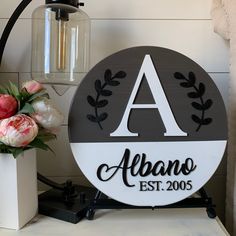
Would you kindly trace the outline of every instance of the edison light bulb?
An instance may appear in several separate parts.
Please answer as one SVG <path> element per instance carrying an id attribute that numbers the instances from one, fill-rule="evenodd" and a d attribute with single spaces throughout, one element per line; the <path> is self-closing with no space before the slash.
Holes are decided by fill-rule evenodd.
<path id="1" fill-rule="evenodd" d="M 65 70 L 66 66 L 66 52 L 67 36 L 67 25 L 66 27 L 67 22 L 63 20 L 58 20 L 58 41 L 57 45 L 58 49 L 57 59 L 57 67 L 58 71 L 63 72 Z"/>

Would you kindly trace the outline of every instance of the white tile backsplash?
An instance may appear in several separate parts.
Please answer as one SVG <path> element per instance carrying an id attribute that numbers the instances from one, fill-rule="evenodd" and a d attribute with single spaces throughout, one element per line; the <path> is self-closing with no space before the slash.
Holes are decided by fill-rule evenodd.
<path id="1" fill-rule="evenodd" d="M 148 0 L 144 1 L 130 0 L 121 0 L 117 1 L 105 0 L 102 1 L 98 0 L 88 1 L 90 0 L 84 0 L 85 6 L 80 8 L 84 11 L 92 18 L 101 19 L 114 19 L 118 18 L 135 19 L 198 19 L 210 19 L 210 10 L 211 0 L 180 0 L 176 1 L 170 0 Z M 12 13 L 21 0 L 5 0 L 1 2 L 0 13 L 1 18 L 9 18 Z M 34 0 L 29 4 L 20 17 L 23 18 L 30 18 L 33 10 L 37 7 L 44 4 L 46 0 Z"/>
<path id="2" fill-rule="evenodd" d="M 9 81 L 10 81 L 15 84 L 17 85 L 18 83 L 18 77 L 19 77 L 18 73 L 0 73 L 0 86 L 1 86 L 5 87 L 9 85 Z"/>
<path id="3" fill-rule="evenodd" d="M 213 32 L 211 21 L 179 20 L 167 21 L 169 20 L 117 20 L 113 21 L 107 20 L 100 20 L 98 21 L 92 21 L 91 54 L 91 64 L 92 66 L 105 57 L 117 51 L 130 47 L 147 45 L 165 47 L 179 52 L 189 57 L 203 67 L 208 72 L 229 72 L 228 59 L 229 57 L 227 45 L 218 35 Z"/>
<path id="4" fill-rule="evenodd" d="M 21 19 L 19 20 L 18 20 L 11 33 L 7 42 L 3 56 L 2 61 L 2 63 L 0 68 L 0 72 L 30 72 L 31 64 L 31 20 L 27 19 Z M 2 33 L 3 29 L 7 22 L 7 20 L 5 19 L 0 19 L 0 34 Z"/>
<path id="5" fill-rule="evenodd" d="M 175 50 L 189 57 L 198 63 L 208 72 L 229 72 L 228 59 L 229 58 L 227 46 L 223 40 L 218 35 L 213 32 L 211 21 L 206 20 L 202 21 L 188 20 L 175 20 L 171 21 L 167 20 L 93 20 L 91 26 L 91 67 L 109 55 L 125 48 L 136 46 L 147 45 L 165 47 Z M 0 71 L 7 72 L 31 72 L 31 19 L 20 19 L 14 27 L 7 43 Z M 3 28 L 6 23 L 5 19 L 0 20 L 0 32 L 2 32 Z"/>

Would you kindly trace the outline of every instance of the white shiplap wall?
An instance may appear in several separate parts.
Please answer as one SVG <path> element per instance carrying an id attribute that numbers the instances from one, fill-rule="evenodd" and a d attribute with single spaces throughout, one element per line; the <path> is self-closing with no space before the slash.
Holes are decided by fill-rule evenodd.
<path id="1" fill-rule="evenodd" d="M 211 0 L 118 0 L 86 0 L 83 10 L 92 18 L 91 27 L 91 66 L 95 65 L 98 61 L 111 54 L 121 49 L 133 46 L 144 45 L 151 45 L 165 47 L 178 51 L 193 59 L 203 67 L 210 75 L 214 80 L 222 94 L 227 105 L 229 72 L 228 61 L 228 45 L 217 35 L 213 32 L 212 23 L 210 19 L 210 12 Z M 30 78 L 31 16 L 32 10 L 45 2 L 42 0 L 34 0 L 24 12 L 13 29 L 6 47 L 0 72 L 1 81 L 5 83 L 8 79 L 20 82 Z M 38 153 L 38 168 L 41 173 L 57 181 L 64 181 L 67 177 L 84 184 L 86 181 L 75 163 L 69 147 L 67 133 L 67 122 L 65 121 L 57 140 L 52 142 L 52 146 L 56 152 L 56 156 L 40 151 Z M 226 159 L 224 158 L 221 165 L 214 176 L 207 185 L 208 190 L 212 194 L 217 205 L 217 210 L 222 219 L 224 218 L 225 185 L 226 177 Z M 0 33 L 1 33 L 8 19 L 20 0 L 1 0 L 0 5 Z M 58 105 L 59 108 L 67 115 L 69 105 L 74 92 L 73 87 L 62 96 L 58 96 L 53 90 L 49 88 L 51 96 Z"/>

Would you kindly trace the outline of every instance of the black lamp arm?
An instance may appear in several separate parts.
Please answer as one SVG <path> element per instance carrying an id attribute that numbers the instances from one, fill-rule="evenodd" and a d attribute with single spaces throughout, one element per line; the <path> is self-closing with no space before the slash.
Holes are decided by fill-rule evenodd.
<path id="1" fill-rule="evenodd" d="M 55 189 L 62 190 L 63 192 L 65 187 L 61 184 L 57 184 L 56 182 L 52 181 L 49 179 L 45 177 L 39 173 L 37 173 L 37 179 L 41 182 Z"/>
<path id="2" fill-rule="evenodd" d="M 6 43 L 13 27 L 15 24 L 17 20 L 26 7 L 27 7 L 32 0 L 22 0 L 21 2 L 15 10 L 8 21 L 6 26 L 2 34 L 0 41 L 0 66 L 1 64 L 3 55 Z"/>

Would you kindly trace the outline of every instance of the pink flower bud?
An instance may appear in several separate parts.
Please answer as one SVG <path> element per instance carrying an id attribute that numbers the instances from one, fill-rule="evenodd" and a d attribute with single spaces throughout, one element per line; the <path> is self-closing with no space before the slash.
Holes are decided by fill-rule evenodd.
<path id="1" fill-rule="evenodd" d="M 0 119 L 3 119 L 8 118 L 16 114 L 18 106 L 17 100 L 12 96 L 7 94 L 0 94 Z"/>
<path id="2" fill-rule="evenodd" d="M 38 133 L 38 127 L 34 120 L 30 117 L 23 114 L 19 114 L 21 115 L 16 115 L 6 119 L 3 119 L 0 123 L 0 141 L 5 144 L 14 147 L 22 147 L 27 146 L 30 142 L 34 140 Z"/>
<path id="3" fill-rule="evenodd" d="M 43 89 L 43 88 L 42 84 L 34 80 L 30 80 L 32 81 L 28 81 L 24 83 L 22 87 L 26 89 L 29 94 L 33 94 L 38 92 Z"/>
<path id="4" fill-rule="evenodd" d="M 34 109 L 35 113 L 30 116 L 39 124 L 46 129 L 53 130 L 58 127 L 63 123 L 64 117 L 54 106 L 49 99 L 45 98 L 39 98 L 32 102 L 32 104 L 31 104 Z"/>

